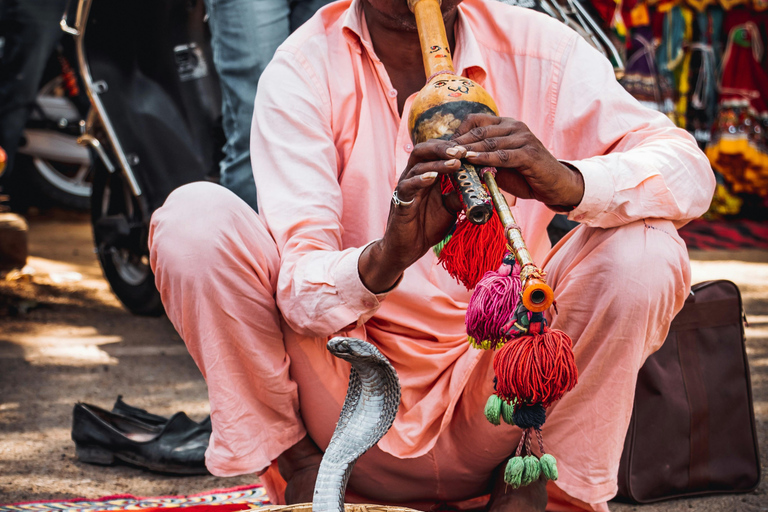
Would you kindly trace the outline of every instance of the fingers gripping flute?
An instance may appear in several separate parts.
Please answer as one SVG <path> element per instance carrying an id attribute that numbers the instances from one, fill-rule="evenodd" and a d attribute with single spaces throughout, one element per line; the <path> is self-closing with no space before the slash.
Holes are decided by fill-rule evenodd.
<path id="1" fill-rule="evenodd" d="M 495 207 L 514 260 L 508 254 L 498 272 L 487 272 L 476 284 L 467 312 L 468 338 L 478 348 L 497 349 L 494 359 L 495 392 L 489 399 L 484 412 L 491 423 L 499 425 L 502 419 L 523 429 L 523 434 L 515 454 L 508 462 L 504 474 L 505 482 L 515 488 L 526 485 L 541 478 L 557 480 L 557 466 L 553 456 L 544 452 L 541 428 L 546 418 L 545 409 L 576 384 L 577 374 L 570 339 L 566 334 L 548 327 L 542 313 L 554 303 L 554 293 L 544 280 L 544 273 L 534 263 L 508 205 L 496 182 L 494 169 L 482 168 L 482 183 L 474 166 L 463 160 L 460 170 L 451 176 L 451 182 L 464 201 L 466 219 L 473 224 L 482 225 L 490 220 Z M 414 144 L 434 138 L 450 139 L 466 116 L 472 113 L 499 114 L 495 102 L 481 86 L 470 79 L 455 75 L 439 0 L 407 0 L 409 7 L 414 14 L 419 35 L 427 83 L 413 102 L 409 116 L 409 127 Z M 480 339 L 470 332 L 470 315 L 475 324 L 484 324 L 472 332 L 484 332 Z M 537 439 L 540 457 L 533 455 L 530 444 Z"/>

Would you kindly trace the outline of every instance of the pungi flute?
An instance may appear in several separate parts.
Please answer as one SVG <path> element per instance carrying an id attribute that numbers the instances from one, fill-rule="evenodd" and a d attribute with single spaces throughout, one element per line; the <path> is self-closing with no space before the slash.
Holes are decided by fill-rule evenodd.
<path id="1" fill-rule="evenodd" d="M 409 127 L 413 143 L 419 143 L 434 138 L 450 139 L 465 117 L 472 113 L 482 113 L 498 115 L 498 109 L 493 99 L 480 85 L 468 78 L 456 75 L 452 60 L 439 0 L 407 0 L 410 10 L 414 13 L 420 41 L 427 82 L 414 101 L 409 116 Z M 460 169 L 451 176 L 452 183 L 463 199 L 468 220 L 477 225 L 489 221 L 494 206 L 503 225 L 507 242 L 521 268 L 522 303 L 530 312 L 543 312 L 551 306 L 554 300 L 552 289 L 544 282 L 544 273 L 534 263 L 508 205 L 496 182 L 493 169 L 483 168 L 482 183 L 475 167 L 464 160 Z"/>

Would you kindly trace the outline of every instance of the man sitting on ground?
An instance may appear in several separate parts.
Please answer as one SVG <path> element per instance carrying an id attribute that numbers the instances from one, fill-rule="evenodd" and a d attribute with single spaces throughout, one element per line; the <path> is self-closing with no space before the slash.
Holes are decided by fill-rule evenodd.
<path id="1" fill-rule="evenodd" d="M 321 453 L 331 438 L 346 392 L 349 366 L 327 353 L 324 342 L 336 332 L 369 340 L 389 358 L 402 380 L 402 403 L 391 431 L 354 467 L 347 499 L 404 505 L 426 510 L 439 506 L 501 510 L 607 510 L 606 502 L 615 494 L 618 464 L 630 416 L 637 372 L 648 355 L 658 349 L 690 289 L 688 253 L 675 229 L 706 211 L 714 186 L 713 172 L 691 136 L 660 114 L 642 107 L 617 84 L 610 64 L 574 32 L 542 14 L 486 0 L 443 0 L 442 8 L 457 73 L 474 79 L 495 98 L 501 117 L 475 115 L 463 122 L 454 141 L 431 141 L 412 147 L 406 115 L 425 78 L 414 18 L 404 0 L 346 0 L 326 6 L 283 44 L 261 78 L 255 109 L 251 152 L 259 199 L 259 216 L 228 191 L 210 184 L 192 184 L 177 190 L 154 216 L 150 235 L 151 261 L 166 310 L 208 382 L 213 428 L 206 466 L 216 475 L 260 474 L 274 500 L 310 501 Z M 456 218 L 439 193 L 439 175 L 457 170 L 458 158 L 498 168 L 497 182 L 507 192 L 533 258 L 546 270 L 560 312 L 549 311 L 550 325 L 571 335 L 580 376 L 578 385 L 550 408 L 543 428 L 547 451 L 557 456 L 560 479 L 513 490 L 504 487 L 500 472 L 522 435 L 519 428 L 491 426 L 481 411 L 493 388 L 492 353 L 471 348 L 466 340 L 464 318 L 470 293 L 447 274 L 431 251 Z M 545 229 L 557 210 L 582 223 L 552 249 Z M 393 190 L 407 203 L 391 204 Z"/>

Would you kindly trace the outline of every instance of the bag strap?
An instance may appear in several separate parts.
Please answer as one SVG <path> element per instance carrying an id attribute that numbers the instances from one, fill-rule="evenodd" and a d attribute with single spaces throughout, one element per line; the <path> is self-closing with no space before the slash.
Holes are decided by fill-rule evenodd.
<path id="1" fill-rule="evenodd" d="M 741 314 L 738 302 L 732 299 L 717 300 L 699 303 L 694 303 L 680 311 L 673 321 L 670 327 L 670 331 L 680 332 L 681 331 L 732 325 L 740 321 Z"/>
<path id="2" fill-rule="evenodd" d="M 679 358 L 685 390 L 688 400 L 690 416 L 690 441 L 689 482 L 687 488 L 692 489 L 705 489 L 710 482 L 710 472 L 709 468 L 710 458 L 709 452 L 710 440 L 709 418 L 710 414 L 706 390 L 702 373 L 696 337 L 697 330 L 687 329 L 677 333 L 678 349 Z"/>

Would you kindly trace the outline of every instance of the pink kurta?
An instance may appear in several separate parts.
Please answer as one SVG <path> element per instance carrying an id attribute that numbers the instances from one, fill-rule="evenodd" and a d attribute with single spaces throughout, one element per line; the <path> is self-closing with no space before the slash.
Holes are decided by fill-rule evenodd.
<path id="1" fill-rule="evenodd" d="M 349 486 L 357 494 L 377 501 L 431 503 L 463 500 L 484 494 L 491 471 L 512 453 L 521 432 L 515 427 L 493 427 L 484 419 L 481 409 L 492 389 L 491 354 L 468 347 L 463 321 L 470 293 L 448 275 L 431 252 L 409 268 L 393 291 L 377 296 L 364 288 L 356 266 L 363 248 L 384 234 L 392 191 L 412 149 L 405 119 L 398 114 L 397 95 L 370 42 L 360 4 L 355 0 L 330 3 L 283 44 L 262 76 L 256 101 L 251 150 L 260 208 L 259 217 L 232 195 L 202 184 L 180 189 L 152 219 L 151 260 L 168 313 L 208 381 L 214 429 L 206 459 L 213 474 L 230 475 L 260 471 L 307 432 L 323 448 L 329 441 L 346 389 L 348 366 L 326 353 L 323 341 L 338 331 L 374 342 L 391 361 L 402 380 L 402 403 L 392 429 L 357 466 Z M 459 7 L 454 58 L 457 71 L 480 83 L 495 99 L 501 115 L 523 120 L 557 158 L 571 162 L 584 176 L 586 195 L 569 217 L 584 224 L 551 251 L 545 228 L 555 213 L 539 202 L 519 199 L 512 208 L 534 259 L 547 267 L 561 313 L 552 324 L 573 336 L 581 383 L 552 409 L 544 429 L 546 448 L 560 460 L 560 488 L 573 497 L 598 508 L 615 493 L 617 464 L 630 415 L 636 374 L 644 359 L 658 347 L 690 287 L 686 249 L 674 229 L 706 210 L 715 183 L 708 162 L 691 137 L 658 113 L 643 108 L 618 85 L 610 64 L 575 33 L 547 16 L 492 1 L 467 0 Z"/>

